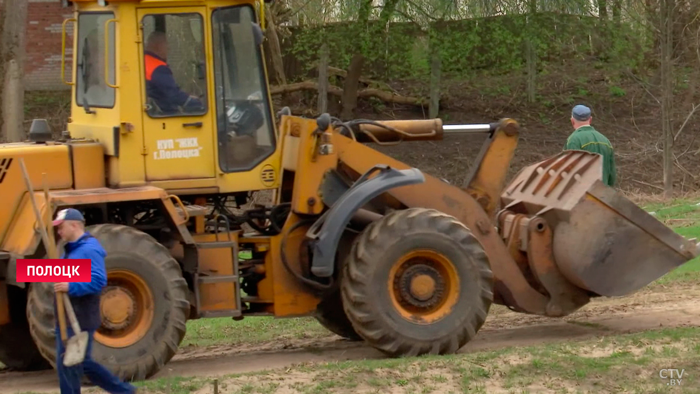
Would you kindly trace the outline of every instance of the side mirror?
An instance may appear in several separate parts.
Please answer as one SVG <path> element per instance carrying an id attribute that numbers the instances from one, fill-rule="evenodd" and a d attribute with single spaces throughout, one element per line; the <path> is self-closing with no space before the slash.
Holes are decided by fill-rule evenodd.
<path id="1" fill-rule="evenodd" d="M 264 36 L 261 28 L 259 24 L 255 23 L 252 23 L 253 35 L 256 46 L 260 46 L 262 44 Z"/>

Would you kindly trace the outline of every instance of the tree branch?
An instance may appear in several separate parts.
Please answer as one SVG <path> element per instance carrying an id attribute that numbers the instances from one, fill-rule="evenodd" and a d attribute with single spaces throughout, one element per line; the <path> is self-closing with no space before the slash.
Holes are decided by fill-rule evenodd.
<path id="1" fill-rule="evenodd" d="M 632 181 L 646 186 L 652 187 L 659 190 L 664 191 L 664 188 L 645 182 L 634 179 L 632 179 Z"/>
<path id="2" fill-rule="evenodd" d="M 305 8 L 311 1 L 312 0 L 305 0 L 307 1 L 298 8 L 292 12 L 291 13 L 289 16 L 289 17 L 293 17 L 294 16 Z"/>
<path id="3" fill-rule="evenodd" d="M 692 108 L 690 112 L 686 117 L 684 122 L 675 135 L 673 140 L 675 142 L 687 124 L 690 119 L 694 114 L 700 107 L 700 105 L 698 105 L 692 104 Z"/>
<path id="4" fill-rule="evenodd" d="M 429 103 L 427 99 L 400 95 L 378 89 L 368 88 L 358 91 L 357 98 L 367 98 L 372 97 L 377 98 L 385 102 L 404 105 L 423 106 L 427 106 Z M 284 85 L 274 86 L 270 89 L 271 94 L 274 95 L 305 90 L 314 91 L 318 91 L 318 83 L 313 81 L 304 81 L 296 83 Z M 341 98 L 344 90 L 336 86 L 330 85 L 328 88 L 328 93 Z"/>

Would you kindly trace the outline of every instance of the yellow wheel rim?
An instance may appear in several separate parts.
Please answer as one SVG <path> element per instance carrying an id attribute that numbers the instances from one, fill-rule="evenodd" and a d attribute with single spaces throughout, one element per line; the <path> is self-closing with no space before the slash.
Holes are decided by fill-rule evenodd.
<path id="1" fill-rule="evenodd" d="M 459 279 L 456 269 L 447 257 L 435 251 L 427 249 L 419 249 L 406 254 L 393 265 L 390 271 L 388 283 L 390 296 L 394 307 L 405 319 L 418 324 L 433 324 L 453 312 L 459 297 Z"/>
<path id="2" fill-rule="evenodd" d="M 108 347 L 119 348 L 127 347 L 134 344 L 144 337 L 153 322 L 154 310 L 154 303 L 152 293 L 143 279 L 135 273 L 125 270 L 108 271 L 108 285 L 102 293 L 100 306 L 102 318 L 102 325 L 95 334 L 95 340 Z"/>

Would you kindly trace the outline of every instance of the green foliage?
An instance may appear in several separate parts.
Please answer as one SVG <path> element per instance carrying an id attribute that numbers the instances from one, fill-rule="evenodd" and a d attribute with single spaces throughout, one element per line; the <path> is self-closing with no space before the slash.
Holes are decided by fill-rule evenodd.
<path id="1" fill-rule="evenodd" d="M 612 70 L 634 71 L 640 66 L 649 50 L 649 41 L 643 31 L 631 24 L 616 24 L 593 17 L 542 12 L 534 14 L 513 14 L 474 19 L 433 22 L 425 29 L 415 23 L 391 23 L 388 28 L 374 20 L 364 24 L 345 22 L 316 27 L 291 28 L 291 37 L 283 45 L 287 53 L 286 61 L 295 63 L 292 67 L 297 75 L 287 75 L 292 80 L 305 77 L 316 68 L 321 43 L 327 43 L 330 50 L 330 64 L 346 70 L 352 57 L 358 50 L 365 58 L 363 76 L 395 80 L 402 79 L 416 79 L 429 80 L 431 57 L 440 56 L 443 77 L 467 79 L 484 70 L 496 74 L 525 70 L 527 59 L 527 44 L 535 49 L 537 63 L 579 61 L 592 56 L 598 58 L 600 66 Z M 611 94 L 620 95 L 625 92 L 611 90 Z"/>
<path id="2" fill-rule="evenodd" d="M 617 97 L 621 97 L 625 96 L 626 93 L 625 90 L 618 86 L 610 86 L 610 94 Z"/>

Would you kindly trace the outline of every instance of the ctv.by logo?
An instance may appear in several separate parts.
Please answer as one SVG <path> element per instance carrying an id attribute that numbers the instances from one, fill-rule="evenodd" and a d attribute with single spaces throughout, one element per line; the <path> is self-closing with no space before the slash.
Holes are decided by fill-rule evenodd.
<path id="1" fill-rule="evenodd" d="M 668 381 L 666 384 L 669 386 L 680 386 L 685 370 L 683 369 L 661 369 L 659 372 L 659 376 L 663 379 L 667 379 Z"/>

